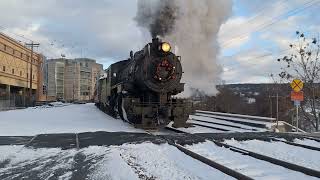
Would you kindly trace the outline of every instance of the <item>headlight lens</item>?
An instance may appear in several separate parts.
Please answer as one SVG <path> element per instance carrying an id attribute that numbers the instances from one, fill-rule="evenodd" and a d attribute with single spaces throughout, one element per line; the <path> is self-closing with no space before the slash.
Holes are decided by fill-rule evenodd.
<path id="1" fill-rule="evenodd" d="M 161 47 L 162 51 L 167 52 L 169 52 L 171 49 L 171 47 L 169 43 L 163 42 L 165 43 L 162 43 Z"/>

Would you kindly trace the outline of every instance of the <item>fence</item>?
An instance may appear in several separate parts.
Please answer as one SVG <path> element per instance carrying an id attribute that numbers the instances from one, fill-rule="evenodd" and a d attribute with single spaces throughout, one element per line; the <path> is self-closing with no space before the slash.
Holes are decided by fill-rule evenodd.
<path id="1" fill-rule="evenodd" d="M 35 97 L 33 96 L 30 104 L 29 97 L 24 96 L 17 94 L 12 94 L 9 96 L 10 95 L 6 95 L 0 96 L 0 111 L 14 109 L 22 108 L 26 107 L 35 106 Z"/>

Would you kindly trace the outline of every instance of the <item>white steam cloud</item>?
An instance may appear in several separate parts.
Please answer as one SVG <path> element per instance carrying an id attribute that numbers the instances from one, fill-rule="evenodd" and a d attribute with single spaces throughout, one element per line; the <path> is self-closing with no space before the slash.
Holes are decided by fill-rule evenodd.
<path id="1" fill-rule="evenodd" d="M 185 92 L 182 94 L 185 96 L 190 96 L 195 88 L 209 95 L 213 95 L 217 93 L 215 85 L 220 81 L 220 75 L 222 71 L 217 61 L 217 57 L 219 52 L 219 45 L 217 39 L 218 32 L 221 26 L 231 14 L 232 10 L 232 0 L 170 0 L 138 0 L 138 10 L 136 20 L 139 26 L 149 29 L 152 36 L 156 34 L 160 36 L 173 45 L 178 46 L 179 50 L 178 55 L 182 55 L 183 76 L 183 80 L 186 84 Z M 166 30 L 159 33 L 153 31 L 159 26 L 159 21 L 162 29 Z M 169 24 L 170 26 L 163 27 L 163 24 Z M 166 13 L 168 16 L 164 16 Z"/>

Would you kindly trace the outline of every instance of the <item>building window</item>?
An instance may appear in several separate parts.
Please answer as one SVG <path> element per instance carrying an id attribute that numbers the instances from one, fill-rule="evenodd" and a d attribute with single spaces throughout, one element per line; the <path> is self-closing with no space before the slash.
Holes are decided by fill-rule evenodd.
<path id="1" fill-rule="evenodd" d="M 34 74 L 32 78 L 34 79 L 35 78 Z"/>
<path id="2" fill-rule="evenodd" d="M 5 72 L 6 68 L 7 67 L 3 66 L 2 70 Z"/>
<path id="3" fill-rule="evenodd" d="M 14 74 L 14 69 L 12 69 L 12 74 Z"/>
<path id="4" fill-rule="evenodd" d="M 22 71 L 20 71 L 20 76 L 22 76 Z"/>
<path id="5" fill-rule="evenodd" d="M 28 73 L 26 74 L 27 76 L 28 79 Z"/>

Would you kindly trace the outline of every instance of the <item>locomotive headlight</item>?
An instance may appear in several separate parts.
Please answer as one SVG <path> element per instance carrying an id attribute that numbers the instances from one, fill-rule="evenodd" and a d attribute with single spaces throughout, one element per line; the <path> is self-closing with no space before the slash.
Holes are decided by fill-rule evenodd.
<path id="1" fill-rule="evenodd" d="M 169 43 L 163 42 L 165 43 L 162 43 L 161 47 L 162 51 L 167 52 L 169 52 L 171 49 L 171 47 Z"/>

